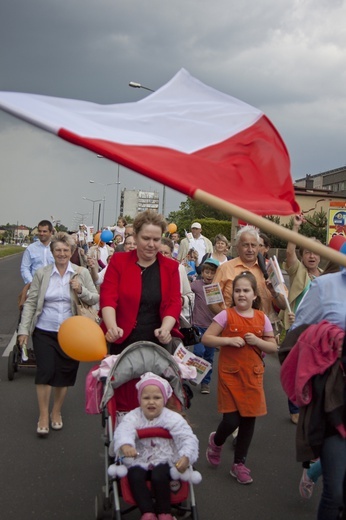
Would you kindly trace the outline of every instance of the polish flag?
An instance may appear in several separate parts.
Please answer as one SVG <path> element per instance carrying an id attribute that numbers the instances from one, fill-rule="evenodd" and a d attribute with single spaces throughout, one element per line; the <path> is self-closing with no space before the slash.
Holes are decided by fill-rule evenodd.
<path id="1" fill-rule="evenodd" d="M 0 92 L 0 107 L 16 116 L 47 130 L 70 142 L 102 155 L 126 167 L 196 199 L 196 192 L 202 192 L 260 215 L 289 215 L 301 211 L 295 200 L 288 153 L 284 143 L 274 126 L 260 110 L 204 84 L 182 68 L 169 82 L 145 98 L 137 102 L 108 105 L 102 105 L 83 101 L 11 92 Z"/>

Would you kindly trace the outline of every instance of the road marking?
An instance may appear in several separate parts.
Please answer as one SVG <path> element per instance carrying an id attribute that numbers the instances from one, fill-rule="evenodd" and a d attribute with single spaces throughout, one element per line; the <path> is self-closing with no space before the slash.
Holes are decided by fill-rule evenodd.
<path id="1" fill-rule="evenodd" d="M 14 346 L 15 346 L 17 337 L 17 332 L 15 332 L 12 337 L 8 345 L 3 353 L 2 357 L 8 357 L 10 352 L 12 351 Z"/>

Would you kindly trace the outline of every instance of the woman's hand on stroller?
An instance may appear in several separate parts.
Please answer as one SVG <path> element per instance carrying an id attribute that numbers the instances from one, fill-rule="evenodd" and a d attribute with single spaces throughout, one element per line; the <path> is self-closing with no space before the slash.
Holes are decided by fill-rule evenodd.
<path id="1" fill-rule="evenodd" d="M 189 466 L 190 462 L 188 457 L 184 456 L 183 456 L 176 462 L 175 466 L 179 473 L 184 473 L 187 469 Z"/>
<path id="2" fill-rule="evenodd" d="M 17 336 L 17 341 L 20 347 L 26 346 L 28 342 L 29 337 L 28 335 L 24 335 L 22 334 Z"/>
<path id="3" fill-rule="evenodd" d="M 155 329 L 154 333 L 156 338 L 158 339 L 161 344 L 167 344 L 171 341 L 172 337 L 170 331 L 162 326 L 160 328 L 156 329 Z"/>
<path id="4" fill-rule="evenodd" d="M 108 329 L 105 335 L 106 340 L 111 343 L 114 342 L 123 336 L 123 329 L 119 328 L 121 327 L 114 326 L 109 328 Z"/>
<path id="5" fill-rule="evenodd" d="M 125 458 L 126 457 L 136 457 L 138 454 L 137 450 L 132 446 L 128 444 L 124 444 L 120 448 Z"/>

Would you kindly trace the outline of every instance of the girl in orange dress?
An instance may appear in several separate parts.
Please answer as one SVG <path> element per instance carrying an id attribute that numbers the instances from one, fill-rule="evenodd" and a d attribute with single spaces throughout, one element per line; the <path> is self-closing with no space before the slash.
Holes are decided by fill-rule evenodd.
<path id="1" fill-rule="evenodd" d="M 213 321 L 203 336 L 202 341 L 206 347 L 220 347 L 220 352 L 218 366 L 218 411 L 224 415 L 216 431 L 210 434 L 206 457 L 210 464 L 214 466 L 219 466 L 222 447 L 226 440 L 235 430 L 239 428 L 233 463 L 230 474 L 241 484 L 250 484 L 253 480 L 250 474 L 250 470 L 244 465 L 254 431 L 256 417 L 267 413 L 263 384 L 264 365 L 263 358 L 263 353 L 273 353 L 278 350 L 270 320 L 262 311 L 258 310 L 259 304 L 256 279 L 248 270 L 235 277 L 233 284 L 233 307 L 224 310 L 214 317 Z"/>

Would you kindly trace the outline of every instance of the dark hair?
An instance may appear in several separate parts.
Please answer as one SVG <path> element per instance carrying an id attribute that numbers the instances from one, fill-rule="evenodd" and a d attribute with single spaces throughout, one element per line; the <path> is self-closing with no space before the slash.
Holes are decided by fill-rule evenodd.
<path id="1" fill-rule="evenodd" d="M 172 253 L 174 248 L 174 244 L 173 242 L 170 238 L 166 237 L 162 237 L 161 240 L 161 244 L 168 246 L 170 249 Z"/>
<path id="2" fill-rule="evenodd" d="M 165 233 L 167 227 L 167 223 L 163 215 L 159 214 L 155 211 L 151 210 L 145 210 L 137 215 L 134 220 L 133 225 L 134 230 L 135 234 L 139 233 L 144 225 L 152 225 L 160 227 L 163 233 Z"/>
<path id="3" fill-rule="evenodd" d="M 270 238 L 264 233 L 262 232 L 260 232 L 259 235 L 263 240 L 264 246 L 270 248 L 271 246 Z"/>
<path id="4" fill-rule="evenodd" d="M 127 224 L 127 223 L 126 219 L 122 216 L 119 216 L 117 220 L 118 223 L 120 219 L 123 223 L 125 228 Z"/>
<path id="5" fill-rule="evenodd" d="M 208 268 L 214 269 L 215 273 L 217 269 L 217 266 L 213 264 L 207 262 L 207 263 L 204 262 L 200 267 L 201 272 L 202 272 L 207 268 Z"/>
<path id="6" fill-rule="evenodd" d="M 232 288 L 232 306 L 234 306 L 234 298 L 233 296 L 236 283 L 241 279 L 247 279 L 250 283 L 254 293 L 256 295 L 256 299 L 254 300 L 252 304 L 252 308 L 256 309 L 260 309 L 261 300 L 258 294 L 258 290 L 257 281 L 254 275 L 249 271 L 243 271 L 238 275 L 234 278 Z"/>
<path id="7" fill-rule="evenodd" d="M 39 222 L 37 227 L 48 227 L 49 231 L 51 232 L 53 231 L 53 227 L 52 223 L 48 220 L 43 220 Z"/>

